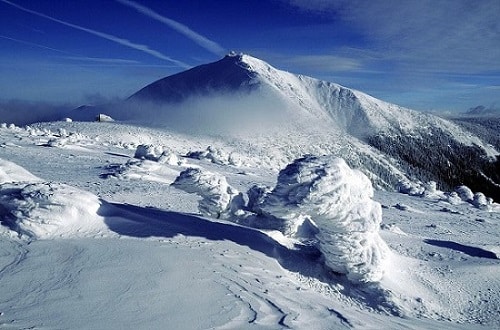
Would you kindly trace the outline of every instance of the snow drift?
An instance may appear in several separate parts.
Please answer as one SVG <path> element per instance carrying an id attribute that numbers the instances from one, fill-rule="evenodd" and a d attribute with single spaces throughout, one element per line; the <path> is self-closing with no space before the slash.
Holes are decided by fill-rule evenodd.
<path id="1" fill-rule="evenodd" d="M 381 205 L 373 200 L 373 188 L 368 178 L 359 171 L 350 169 L 343 159 L 327 156 L 320 157 L 306 156 L 295 161 L 279 173 L 277 185 L 259 207 L 264 215 L 280 218 L 285 222 L 285 232 L 292 236 L 304 236 L 304 226 L 307 230 L 305 234 L 310 233 L 311 223 L 318 228 L 316 235 L 320 249 L 324 255 L 326 265 L 336 272 L 344 274 L 352 281 L 367 282 L 379 281 L 384 273 L 388 248 L 377 232 L 382 219 Z"/>
<path id="2" fill-rule="evenodd" d="M 0 193 L 0 212 L 2 224 L 22 236 L 33 238 L 71 237 L 84 234 L 90 236 L 96 235 L 106 228 L 102 217 L 98 215 L 102 202 L 96 195 L 61 183 L 45 182 L 13 163 L 0 159 L 0 172 L 1 176 Z"/>

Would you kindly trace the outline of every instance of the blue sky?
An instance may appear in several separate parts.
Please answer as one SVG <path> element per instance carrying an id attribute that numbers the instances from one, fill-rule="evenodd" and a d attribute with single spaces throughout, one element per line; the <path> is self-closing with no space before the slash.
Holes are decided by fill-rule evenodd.
<path id="1" fill-rule="evenodd" d="M 0 0 L 0 101 L 15 100 L 75 104 L 96 103 L 127 96 L 155 80 L 201 64 L 216 61 L 231 50 L 256 56 L 278 68 L 334 82 L 366 92 L 378 98 L 415 109 L 435 111 L 463 111 L 474 106 L 500 107 L 500 0 L 422 0 L 418 1 L 406 0 L 365 1 L 359 0 L 248 0 L 244 1 L 96 0 L 55 1 L 51 0 Z"/>

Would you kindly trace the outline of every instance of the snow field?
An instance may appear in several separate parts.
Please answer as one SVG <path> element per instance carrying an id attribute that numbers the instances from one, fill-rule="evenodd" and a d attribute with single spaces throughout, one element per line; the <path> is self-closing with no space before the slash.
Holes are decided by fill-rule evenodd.
<path id="1" fill-rule="evenodd" d="M 313 158 L 301 165 L 295 180 L 290 173 L 277 180 L 275 170 L 261 166 L 240 167 L 191 158 L 183 165 L 132 157 L 139 145 L 167 146 L 180 159 L 191 150 L 204 150 L 207 145 L 218 145 L 228 154 L 237 149 L 229 143 L 214 144 L 210 139 L 197 143 L 177 135 L 157 134 L 154 130 L 118 125 L 108 128 L 108 123 L 73 123 L 47 124 L 55 138 L 62 126 L 68 135 L 78 130 L 86 138 L 55 147 L 46 147 L 49 135 L 29 135 L 27 129 L 0 128 L 0 146 L 3 207 L 26 206 L 27 214 L 20 213 L 16 223 L 45 219 L 38 232 L 41 239 L 20 240 L 5 223 L 5 212 L 2 208 L 2 238 L 0 242 L 0 285 L 5 289 L 0 296 L 0 327 L 20 328 L 35 327 L 65 328 L 133 326 L 137 328 L 171 327 L 178 328 L 308 328 L 471 329 L 491 329 L 499 326 L 498 309 L 500 305 L 498 271 L 498 210 L 476 208 L 470 203 L 455 204 L 427 195 L 417 197 L 378 191 L 373 193 L 359 174 L 328 158 Z M 264 188 L 297 181 L 305 184 L 295 191 L 282 189 L 280 204 L 288 193 L 293 203 L 286 207 L 299 216 L 282 216 L 296 225 L 287 227 L 294 237 L 252 229 L 219 220 L 197 217 L 200 198 L 170 186 L 183 170 L 191 167 L 225 178 L 226 183 L 239 191 L 246 191 L 256 184 L 262 189 L 254 189 L 253 205 L 260 206 L 275 189 Z M 372 198 L 383 204 L 383 229 L 377 232 L 392 249 L 384 262 L 385 273 L 379 283 L 354 283 L 323 268 L 317 254 L 307 248 L 307 239 L 318 234 L 317 229 L 330 229 L 333 236 L 350 228 L 370 227 L 379 219 Z M 129 175 L 99 175 L 114 172 L 108 165 L 122 165 Z M 338 196 L 339 224 L 331 220 L 335 207 L 332 196 Z M 367 207 L 356 207 L 355 200 L 363 200 Z M 332 206 L 319 207 L 331 199 Z M 92 228 L 81 227 L 87 222 Z M 242 220 L 233 216 L 229 220 Z"/>

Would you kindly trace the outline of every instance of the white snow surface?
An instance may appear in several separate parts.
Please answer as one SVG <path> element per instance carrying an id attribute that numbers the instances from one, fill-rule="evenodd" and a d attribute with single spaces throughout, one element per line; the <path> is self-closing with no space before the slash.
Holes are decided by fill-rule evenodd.
<path id="1" fill-rule="evenodd" d="M 199 178 L 210 173 L 240 192 L 252 191 L 248 199 L 258 206 L 277 183 L 278 173 L 301 149 L 287 155 L 287 148 L 276 147 L 282 140 L 262 136 L 245 143 L 231 139 L 180 134 L 169 130 L 112 123 L 83 123 L 76 121 L 39 124 L 24 128 L 0 124 L 0 328 L 11 329 L 36 328 L 53 329 L 167 328 L 184 329 L 381 329 L 491 329 L 500 327 L 500 261 L 500 206 L 494 203 L 482 208 L 483 197 L 462 189 L 452 198 L 441 198 L 439 191 L 418 196 L 382 191 L 372 191 L 365 177 L 354 169 L 348 170 L 340 160 L 306 166 L 311 175 L 302 178 L 307 184 L 292 195 L 299 204 L 289 208 L 312 218 L 304 229 L 327 228 L 331 238 L 355 224 L 379 235 L 388 246 L 383 277 L 377 283 L 353 282 L 345 275 L 334 272 L 326 265 L 327 255 L 321 253 L 322 246 L 309 245 L 305 238 L 316 232 L 305 229 L 292 238 L 274 229 L 258 229 L 199 212 L 200 197 L 170 185 L 188 168 L 199 169 Z M 241 164 L 183 157 L 191 152 L 206 150 L 209 145 L 226 155 L 238 154 Z M 153 145 L 155 159 L 134 158 L 139 145 Z M 164 150 L 178 158 L 179 162 L 160 161 Z M 328 204 L 334 196 L 354 198 Z M 343 181 L 329 180 L 338 170 Z M 327 242 L 335 246 L 340 241 Z"/>

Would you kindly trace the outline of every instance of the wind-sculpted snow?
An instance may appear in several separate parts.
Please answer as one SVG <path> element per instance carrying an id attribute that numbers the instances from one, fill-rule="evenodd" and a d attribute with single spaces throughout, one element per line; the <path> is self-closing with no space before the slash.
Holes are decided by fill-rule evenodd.
<path id="1" fill-rule="evenodd" d="M 352 226 L 371 226 L 366 222 L 350 221 L 360 215 L 370 215 L 375 222 L 377 215 L 365 181 L 328 157 L 318 157 L 294 164 L 300 176 L 284 175 L 278 184 L 304 182 L 296 193 L 282 188 L 284 206 L 276 211 L 287 219 L 264 215 L 262 209 L 268 196 L 273 194 L 278 168 L 283 168 L 299 155 L 310 154 L 343 156 L 352 168 L 374 169 L 375 151 L 371 163 L 335 136 L 328 140 L 303 139 L 303 145 L 287 139 L 251 139 L 245 142 L 178 134 L 174 132 L 124 124 L 74 121 L 36 124 L 25 128 L 0 124 L 0 169 L 0 328 L 25 329 L 29 328 L 100 329 L 108 328 L 243 329 L 344 329 L 498 329 L 500 324 L 499 232 L 500 206 L 494 203 L 483 209 L 484 197 L 475 186 L 458 192 L 445 193 L 442 184 L 419 184 L 418 197 L 379 190 L 375 191 L 375 199 L 383 204 L 384 224 L 379 233 L 391 250 L 383 278 L 378 283 L 351 283 L 346 276 L 338 276 L 325 266 L 326 259 L 338 262 L 338 255 L 329 255 L 328 244 L 339 254 L 341 243 L 358 242 L 359 236 L 346 242 L 341 240 Z M 219 221 L 213 216 L 198 217 L 200 197 L 169 185 L 188 167 L 196 167 L 220 177 L 247 196 L 235 195 Z M 190 151 L 203 150 L 209 145 L 221 150 L 224 156 L 236 152 L 243 157 L 243 165 L 238 167 L 223 163 L 182 157 Z M 161 161 L 161 154 L 170 152 L 187 163 L 176 165 Z M 297 226 L 290 226 L 285 211 L 297 214 Z M 331 141 L 347 148 L 340 154 L 335 153 Z M 76 137 L 59 144 L 69 135 Z"/>
<path id="2" fill-rule="evenodd" d="M 221 149 L 216 147 L 208 146 L 207 149 L 200 151 L 191 151 L 187 153 L 186 157 L 196 159 L 206 159 L 216 164 L 223 165 L 229 165 L 238 166 L 242 165 L 242 161 L 240 156 L 235 153 L 228 153 Z"/>
<path id="3" fill-rule="evenodd" d="M 236 202 L 234 198 L 238 195 L 238 191 L 231 187 L 224 176 L 204 170 L 196 168 L 189 168 L 180 173 L 172 185 L 189 193 L 195 193 L 202 197 L 199 203 L 199 209 L 201 213 L 216 218 L 224 218 L 228 217 L 230 212 L 233 207 L 232 204 Z"/>
<path id="4" fill-rule="evenodd" d="M 359 171 L 350 169 L 343 159 L 326 156 L 322 157 L 307 156 L 293 162 L 280 172 L 276 186 L 260 206 L 263 214 L 279 218 L 285 222 L 285 234 L 303 236 L 302 227 L 310 222 L 317 227 L 316 237 L 319 242 L 320 249 L 324 255 L 326 265 L 336 272 L 346 274 L 350 280 L 362 282 L 371 282 L 380 280 L 384 273 L 388 248 L 377 232 L 382 219 L 381 205 L 373 200 L 373 189 L 368 178 Z"/>
<path id="5" fill-rule="evenodd" d="M 0 172 L 9 175 L 3 176 L 0 188 L 0 212 L 3 225 L 23 236 L 34 238 L 70 237 L 80 234 L 92 236 L 98 233 L 106 227 L 98 213 L 102 203 L 100 199 L 95 195 L 64 184 L 51 182 L 44 182 L 20 167 L 10 162 L 0 160 Z"/>
<path id="6" fill-rule="evenodd" d="M 142 144 L 137 147 L 133 158 L 144 159 L 157 162 L 164 164 L 175 165 L 179 165 L 182 163 L 179 159 L 176 154 L 169 150 L 164 148 L 161 146 L 157 146 L 149 144 L 149 145 Z"/>
<path id="7" fill-rule="evenodd" d="M 343 159 L 328 156 L 320 157 L 308 156 L 297 160 L 281 171 L 275 188 L 271 192 L 262 186 L 254 186 L 248 190 L 246 198 L 229 185 L 224 176 L 204 170 L 190 168 L 180 173 L 172 185 L 189 193 L 194 193 L 200 195 L 199 209 L 201 213 L 216 218 L 222 218 L 255 227 L 279 230 L 286 236 L 308 242 L 317 241 L 325 259 L 325 264 L 335 272 L 345 274 L 350 280 L 358 282 L 375 282 L 380 280 L 384 273 L 388 248 L 377 233 L 382 219 L 380 205 L 372 200 L 373 189 L 369 180 L 365 175 L 358 171 L 350 169 Z"/>
<path id="8" fill-rule="evenodd" d="M 41 179 L 35 176 L 26 170 L 22 167 L 14 163 L 5 160 L 0 158 L 0 184 L 10 183 L 17 182 L 35 182 L 42 181 Z"/>
<path id="9" fill-rule="evenodd" d="M 411 196 L 416 196 L 423 197 L 440 201 L 444 201 L 450 204 L 455 205 L 463 203 L 469 203 L 473 206 L 479 209 L 488 210 L 497 205 L 495 204 L 492 198 L 488 198 L 482 192 L 473 193 L 469 187 L 463 185 L 456 188 L 455 191 L 449 192 L 444 192 L 437 189 L 436 182 L 431 181 L 424 184 L 416 182 L 404 181 L 400 181 L 397 186 L 397 188 L 400 193 L 407 194 Z"/>

